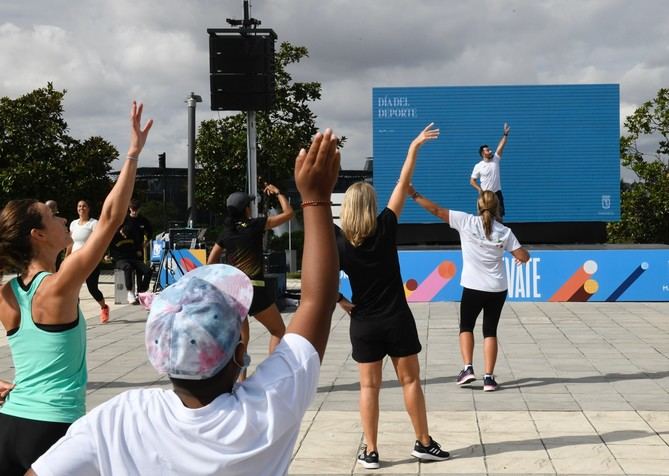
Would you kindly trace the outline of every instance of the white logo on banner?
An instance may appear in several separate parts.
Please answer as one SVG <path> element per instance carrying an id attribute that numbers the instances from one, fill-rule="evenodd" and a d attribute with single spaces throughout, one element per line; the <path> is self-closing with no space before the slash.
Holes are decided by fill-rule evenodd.
<path id="1" fill-rule="evenodd" d="M 504 257 L 508 286 L 508 298 L 541 298 L 541 294 L 539 291 L 539 281 L 541 277 L 538 272 L 538 263 L 542 260 L 539 258 L 532 258 L 526 263 L 522 265 L 518 266 L 513 258 Z"/>
<path id="2" fill-rule="evenodd" d="M 611 196 L 609 195 L 602 195 L 601 198 L 601 205 L 602 209 L 610 209 L 611 205 Z"/>

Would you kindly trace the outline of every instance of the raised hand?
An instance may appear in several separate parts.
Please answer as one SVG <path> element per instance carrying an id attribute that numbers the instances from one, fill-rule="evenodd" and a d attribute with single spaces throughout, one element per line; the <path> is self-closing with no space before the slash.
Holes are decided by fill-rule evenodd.
<path id="1" fill-rule="evenodd" d="M 132 104 L 130 116 L 131 126 L 131 130 L 130 145 L 128 151 L 128 156 L 130 157 L 137 158 L 141 152 L 148 136 L 148 134 L 153 124 L 153 119 L 150 119 L 142 129 L 141 124 L 141 118 L 143 110 L 143 104 L 133 101 Z"/>
<path id="2" fill-rule="evenodd" d="M 280 193 L 279 189 L 275 186 L 271 184 L 266 184 L 265 189 L 264 187 L 263 192 L 267 195 L 276 195 Z"/>
<path id="3" fill-rule="evenodd" d="M 503 129 L 503 133 L 505 136 L 509 134 L 510 130 L 510 126 L 506 123 L 504 123 Z"/>
<path id="4" fill-rule="evenodd" d="M 302 149 L 296 158 L 294 175 L 297 188 L 300 193 L 303 202 L 310 201 L 329 201 L 333 189 L 338 177 L 340 164 L 340 153 L 337 147 L 337 138 L 328 127 L 325 132 L 316 134 L 308 151 Z"/>
<path id="5" fill-rule="evenodd" d="M 433 129 L 434 123 L 430 123 L 426 128 L 421 131 L 417 137 L 413 141 L 413 145 L 420 146 L 428 140 L 433 140 L 438 138 L 440 133 L 440 129 Z"/>

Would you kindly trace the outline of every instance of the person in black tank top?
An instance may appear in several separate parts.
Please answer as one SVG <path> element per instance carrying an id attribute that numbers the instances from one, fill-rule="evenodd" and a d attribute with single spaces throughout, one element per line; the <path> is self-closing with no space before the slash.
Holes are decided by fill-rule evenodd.
<path id="1" fill-rule="evenodd" d="M 354 184 L 346 191 L 341 210 L 341 230 L 336 231 L 341 268 L 348 274 L 352 291 L 351 301 L 340 296 L 339 304 L 351 315 L 350 332 L 353 359 L 358 362 L 360 381 L 360 410 L 365 442 L 358 457 L 358 462 L 367 469 L 380 467 L 377 443 L 379 412 L 379 394 L 382 381 L 382 367 L 384 356 L 390 356 L 404 394 L 405 404 L 413 425 L 416 439 L 411 455 L 424 460 L 444 460 L 450 456 L 431 437 L 428 430 L 426 406 L 420 379 L 420 367 L 417 355 L 421 348 L 414 319 L 405 297 L 395 242 L 398 220 L 405 203 L 419 148 L 428 140 L 436 139 L 440 132 L 429 124 L 411 143 L 396 186 L 385 209 L 376 217 L 376 195 L 371 185 L 363 182 Z"/>
<path id="2" fill-rule="evenodd" d="M 265 231 L 277 227 L 291 219 L 294 215 L 293 210 L 286 196 L 282 194 L 276 186 L 269 184 L 264 187 L 264 193 L 269 196 L 276 196 L 282 209 L 280 214 L 272 216 L 252 218 L 250 204 L 254 197 L 242 192 L 233 192 L 226 201 L 227 215 L 224 221 L 224 228 L 209 256 L 207 264 L 220 263 L 223 256 L 225 263 L 236 267 L 245 273 L 252 281 L 254 294 L 249 313 L 265 326 L 271 335 L 269 345 L 269 353 L 272 353 L 285 333 L 285 326 L 271 291 L 265 287 L 263 253 L 263 238 Z M 250 338 L 248 319 L 244 320 L 241 335 L 242 341 L 247 346 Z M 241 381 L 246 378 L 245 369 L 240 376 Z"/>

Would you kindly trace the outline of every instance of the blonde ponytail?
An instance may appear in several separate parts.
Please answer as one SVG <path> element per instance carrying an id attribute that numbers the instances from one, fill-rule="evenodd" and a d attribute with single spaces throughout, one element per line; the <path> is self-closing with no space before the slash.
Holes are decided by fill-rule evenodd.
<path id="1" fill-rule="evenodd" d="M 493 226 L 495 219 L 499 219 L 499 204 L 497 196 L 494 192 L 487 190 L 481 193 L 477 201 L 477 207 L 482 220 L 484 232 L 487 239 L 490 240 Z"/>

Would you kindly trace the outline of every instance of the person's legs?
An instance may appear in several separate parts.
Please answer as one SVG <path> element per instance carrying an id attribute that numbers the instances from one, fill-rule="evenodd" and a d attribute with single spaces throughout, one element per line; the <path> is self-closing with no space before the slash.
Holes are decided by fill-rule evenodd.
<path id="1" fill-rule="evenodd" d="M 477 318 L 483 307 L 483 304 L 479 297 L 477 292 L 467 288 L 463 288 L 460 307 L 460 330 L 459 339 L 461 355 L 465 366 L 472 365 L 473 359 L 474 342 L 473 331 Z"/>
<path id="2" fill-rule="evenodd" d="M 500 190 L 496 192 L 495 193 L 498 199 L 499 205 L 499 215 L 501 219 L 503 219 L 505 215 L 505 210 L 504 197 L 501 190 Z"/>
<path id="3" fill-rule="evenodd" d="M 483 315 L 484 357 L 484 366 L 485 374 L 493 375 L 498 352 L 497 329 L 502 310 L 507 295 L 507 291 L 502 292 L 488 293 L 483 309 Z"/>
<path id="4" fill-rule="evenodd" d="M 276 304 L 271 304 L 269 307 L 255 314 L 254 316 L 271 334 L 269 346 L 269 353 L 273 352 L 285 333 L 285 325 Z"/>
<path id="5" fill-rule="evenodd" d="M 240 339 L 243 343 L 245 349 L 248 349 L 248 345 L 250 338 L 249 318 L 247 317 L 242 323 L 240 331 Z M 247 374 L 247 369 L 243 368 L 240 373 L 238 379 L 240 382 L 246 380 Z"/>
<path id="6" fill-rule="evenodd" d="M 151 268 L 142 261 L 137 259 L 134 264 L 137 275 L 137 292 L 146 292 L 149 288 L 150 283 L 151 279 Z"/>
<path id="7" fill-rule="evenodd" d="M 116 262 L 116 268 L 122 270 L 124 274 L 125 286 L 126 290 L 130 292 L 134 292 L 134 268 L 132 264 L 129 260 L 122 259 Z"/>
<path id="8" fill-rule="evenodd" d="M 391 357 L 400 384 L 402 387 L 405 406 L 410 418 L 415 431 L 416 439 L 426 446 L 430 444 L 425 401 L 420 379 L 420 365 L 416 354 L 404 357 Z"/>
<path id="9" fill-rule="evenodd" d="M 383 359 L 378 361 L 369 363 L 358 363 L 360 382 L 360 397 L 359 406 L 361 419 L 364 435 L 364 441 L 367 447 L 367 453 L 378 452 L 377 442 L 378 432 L 379 410 L 379 394 L 382 381 L 382 365 Z"/>

